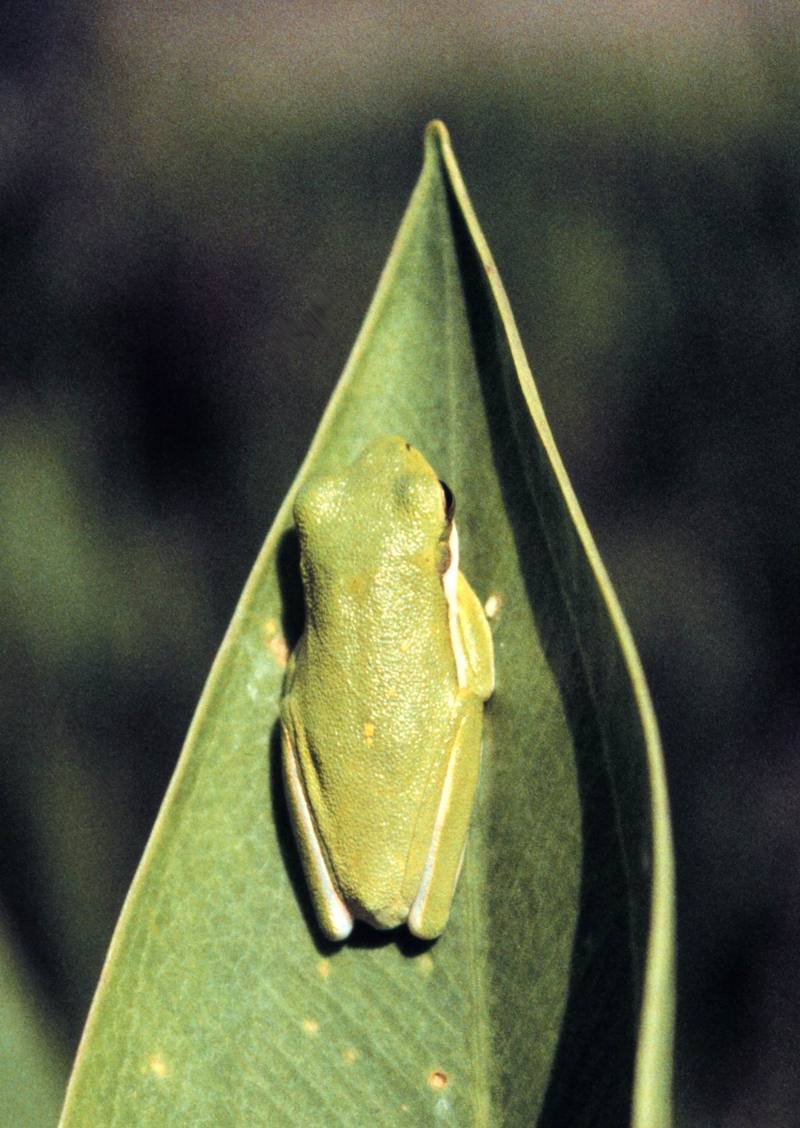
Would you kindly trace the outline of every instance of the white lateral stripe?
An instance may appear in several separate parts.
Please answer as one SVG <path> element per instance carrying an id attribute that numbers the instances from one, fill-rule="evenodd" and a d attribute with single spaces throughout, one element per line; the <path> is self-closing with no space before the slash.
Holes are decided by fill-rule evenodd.
<path id="1" fill-rule="evenodd" d="M 313 865 L 318 877 L 326 907 L 330 929 L 335 935 L 335 939 L 342 940 L 351 934 L 353 923 L 353 918 L 346 905 L 338 894 L 332 879 L 320 844 L 297 767 L 294 748 L 287 734 L 287 742 L 291 751 L 286 758 L 288 783 L 299 815 L 301 826 L 298 830 L 302 832 L 305 843 L 310 846 Z"/>
<path id="2" fill-rule="evenodd" d="M 421 925 L 428 899 L 445 818 L 449 810 L 454 776 L 456 753 L 455 748 L 451 754 L 444 782 L 440 803 L 428 853 L 422 875 L 419 889 L 408 913 L 408 924 L 412 931 L 416 931 Z"/>
<path id="3" fill-rule="evenodd" d="M 458 688 L 464 688 L 467 684 L 467 660 L 463 649 L 458 622 L 458 604 L 457 595 L 459 560 L 459 542 L 455 521 L 452 526 L 449 540 L 450 562 L 448 567 L 442 578 L 443 589 L 448 607 L 448 616 L 450 637 L 456 666 Z"/>

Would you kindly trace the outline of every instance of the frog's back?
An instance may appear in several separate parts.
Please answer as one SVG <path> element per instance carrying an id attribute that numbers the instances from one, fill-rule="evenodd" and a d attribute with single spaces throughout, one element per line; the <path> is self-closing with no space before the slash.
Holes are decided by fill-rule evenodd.
<path id="1" fill-rule="evenodd" d="M 362 585 L 372 582 L 375 597 L 366 600 L 363 585 L 357 601 L 360 615 L 344 592 L 332 603 L 336 620 L 320 628 L 309 625 L 297 653 L 294 675 L 284 705 L 285 715 L 294 718 L 296 755 L 309 805 L 343 899 L 385 927 L 402 922 L 418 888 L 436 814 L 453 729 L 464 698 L 459 694 L 447 627 L 447 604 L 441 589 L 421 593 L 415 585 L 403 585 L 394 574 L 391 605 L 381 598 L 380 579 L 361 577 Z"/>

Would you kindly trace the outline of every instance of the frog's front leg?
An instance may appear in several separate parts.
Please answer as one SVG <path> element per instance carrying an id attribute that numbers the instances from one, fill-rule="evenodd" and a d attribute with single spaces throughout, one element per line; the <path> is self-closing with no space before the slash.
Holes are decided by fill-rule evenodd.
<path id="1" fill-rule="evenodd" d="M 285 698 L 281 712 L 281 735 L 284 782 L 296 841 L 313 904 L 321 929 L 330 940 L 339 941 L 346 939 L 352 931 L 353 917 L 339 893 L 322 847 L 311 812 L 300 768 L 296 747 L 303 738 L 303 729 L 295 724 L 290 703 Z"/>
<path id="2" fill-rule="evenodd" d="M 411 933 L 423 939 L 433 939 L 442 934 L 447 922 L 463 859 L 470 819 L 480 772 L 480 749 L 483 707 L 479 697 L 471 695 L 464 701 L 462 714 L 457 722 L 439 804 L 419 888 L 410 909 L 407 923 Z"/>

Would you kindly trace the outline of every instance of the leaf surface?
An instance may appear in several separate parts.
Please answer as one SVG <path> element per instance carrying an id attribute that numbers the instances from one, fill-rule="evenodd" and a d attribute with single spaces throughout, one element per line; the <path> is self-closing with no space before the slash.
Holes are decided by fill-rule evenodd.
<path id="1" fill-rule="evenodd" d="M 472 210 L 443 125 L 434 122 L 427 132 L 423 170 L 361 332 L 309 452 L 256 563 L 210 676 L 165 802 L 122 915 L 79 1052 L 62 1121 L 64 1126 L 202 1125 L 611 1125 L 659 1128 L 670 1123 L 672 988 L 672 863 L 665 788 L 656 725 L 633 643 L 554 446 L 494 263 Z M 343 467 L 379 433 L 399 433 L 419 448 L 457 494 L 463 570 L 482 599 L 492 601 L 498 688 L 487 709 L 482 779 L 464 867 L 447 933 L 433 946 L 360 927 L 345 945 L 329 945 L 320 938 L 300 872 L 280 784 L 276 725 L 286 654 L 300 634 L 303 612 L 290 503 L 305 477 Z"/>

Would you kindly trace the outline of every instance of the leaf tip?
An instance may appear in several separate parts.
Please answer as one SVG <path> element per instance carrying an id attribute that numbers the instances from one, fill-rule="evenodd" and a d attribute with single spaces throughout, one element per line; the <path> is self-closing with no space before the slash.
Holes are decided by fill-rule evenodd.
<path id="1" fill-rule="evenodd" d="M 441 155 L 446 147 L 450 145 L 450 136 L 446 124 L 440 119 L 433 119 L 426 124 L 424 137 L 426 148 L 435 149 L 437 153 Z"/>

